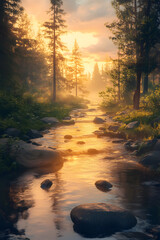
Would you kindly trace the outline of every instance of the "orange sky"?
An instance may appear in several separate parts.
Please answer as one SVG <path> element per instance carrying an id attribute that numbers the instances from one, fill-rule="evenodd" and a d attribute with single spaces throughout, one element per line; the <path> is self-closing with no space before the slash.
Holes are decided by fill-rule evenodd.
<path id="1" fill-rule="evenodd" d="M 79 45 L 83 58 L 85 64 L 85 68 L 86 72 L 92 72 L 94 64 L 98 62 L 100 69 L 104 62 L 107 55 L 113 57 L 116 55 L 116 48 L 112 42 L 109 38 L 110 34 L 105 27 L 105 22 L 112 20 L 114 17 L 114 11 L 110 3 L 111 0 L 64 0 L 64 9 L 66 13 L 65 17 L 67 22 L 68 29 L 68 33 L 62 37 L 63 41 L 65 42 L 69 50 L 72 50 L 74 44 L 75 38 Z M 50 4 L 50 0 L 21 0 L 28 14 L 32 16 L 36 21 L 43 22 L 46 20 L 47 16 L 46 12 L 48 11 Z"/>

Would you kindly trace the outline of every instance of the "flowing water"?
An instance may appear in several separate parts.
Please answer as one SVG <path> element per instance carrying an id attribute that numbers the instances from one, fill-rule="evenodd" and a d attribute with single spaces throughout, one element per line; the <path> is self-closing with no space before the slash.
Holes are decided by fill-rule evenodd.
<path id="1" fill-rule="evenodd" d="M 57 128 L 53 128 L 40 139 L 35 140 L 39 143 L 45 146 L 53 148 L 65 153 L 65 160 L 64 164 L 56 169 L 50 169 L 50 171 L 42 173 L 36 170 L 28 171 L 24 173 L 11 183 L 9 199 L 11 203 L 10 208 L 18 209 L 18 214 L 15 220 L 18 230 L 24 229 L 26 237 L 32 240 L 74 240 L 87 239 L 74 232 L 73 228 L 73 224 L 70 218 L 70 211 L 76 206 L 85 203 L 91 203 L 102 202 L 116 205 L 128 210 L 135 214 L 138 220 L 138 224 L 132 231 L 142 232 L 150 224 L 160 224 L 160 199 L 159 188 L 151 186 L 144 186 L 142 183 L 153 178 L 148 171 L 144 170 L 137 162 L 137 159 L 125 150 L 123 144 L 118 144 L 112 143 L 112 139 L 106 137 L 98 138 L 93 132 L 99 129 L 102 125 L 93 124 L 93 120 L 95 116 L 99 116 L 103 114 L 99 109 L 89 109 L 87 110 L 77 110 L 72 113 L 75 116 L 81 112 L 81 116 L 75 118 L 76 124 L 69 126 L 62 126 Z M 105 179 L 113 184 L 113 189 L 106 193 L 102 192 L 95 187 L 95 182 L 101 179 Z M 53 183 L 52 187 L 47 191 L 40 188 L 40 183 L 46 179 L 51 179 Z M 99 154 L 89 155 L 86 151 L 92 148 L 99 150 Z M 115 235 L 103 238 L 111 240 L 119 239 L 118 235 Z M 70 140 L 64 140 L 64 136 L 69 134 L 74 137 Z M 86 143 L 82 145 L 77 144 L 78 141 L 83 141 Z M 107 117 L 107 122 L 111 121 Z"/>

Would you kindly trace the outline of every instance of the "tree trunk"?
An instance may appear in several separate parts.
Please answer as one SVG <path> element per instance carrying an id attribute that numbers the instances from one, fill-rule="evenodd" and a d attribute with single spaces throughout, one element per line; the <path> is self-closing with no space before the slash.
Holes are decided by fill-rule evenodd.
<path id="1" fill-rule="evenodd" d="M 56 14 L 55 12 L 56 8 L 55 10 L 56 7 L 54 3 L 54 37 L 53 52 L 53 102 L 56 102 L 56 26 L 55 28 Z"/>
<path id="2" fill-rule="evenodd" d="M 78 66 L 76 64 L 76 98 L 78 95 L 78 69 L 77 71 Z"/>
<path id="3" fill-rule="evenodd" d="M 137 74 L 137 85 L 136 90 L 134 96 L 133 102 L 134 106 L 134 109 L 137 110 L 139 109 L 140 101 L 140 92 L 141 78 L 141 74 L 142 76 L 141 71 L 138 71 Z"/>
<path id="4" fill-rule="evenodd" d="M 150 51 L 149 48 L 149 39 L 150 37 L 147 33 L 146 38 L 145 53 L 145 71 L 144 86 L 143 92 L 144 94 L 148 93 L 148 86 L 149 86 L 148 84 L 149 80 L 148 75 L 149 77 L 149 55 Z M 147 7 L 146 14 L 147 22 L 149 22 L 150 18 L 151 2 L 151 0 L 147 0 Z M 149 32 L 149 23 L 147 24 L 147 28 L 146 32 Z"/>
<path id="5" fill-rule="evenodd" d="M 120 102 L 121 98 L 121 92 L 120 79 L 121 75 L 120 74 L 120 50 L 118 50 L 118 99 Z"/>
<path id="6" fill-rule="evenodd" d="M 146 94 L 148 93 L 148 80 L 149 82 L 148 77 L 148 73 L 146 73 L 144 79 L 143 93 Z"/>

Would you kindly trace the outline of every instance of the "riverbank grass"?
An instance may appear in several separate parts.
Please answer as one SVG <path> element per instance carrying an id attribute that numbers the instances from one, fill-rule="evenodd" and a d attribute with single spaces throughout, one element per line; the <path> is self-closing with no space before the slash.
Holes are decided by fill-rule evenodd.
<path id="1" fill-rule="evenodd" d="M 70 99 L 62 99 L 62 100 L 55 103 L 47 102 L 42 103 L 38 102 L 33 98 L 32 97 L 27 95 L 22 97 L 23 96 L 8 96 L 1 93 L 0 96 L 0 134 L 2 135 L 4 131 L 8 128 L 15 128 L 19 130 L 24 134 L 26 134 L 30 129 L 41 130 L 45 129 L 48 125 L 42 122 L 41 119 L 45 117 L 54 117 L 61 121 L 63 119 L 68 116 L 69 116 L 70 111 L 74 108 L 81 108 L 85 106 L 85 105 L 82 99 L 76 99 L 73 97 L 68 98 Z"/>

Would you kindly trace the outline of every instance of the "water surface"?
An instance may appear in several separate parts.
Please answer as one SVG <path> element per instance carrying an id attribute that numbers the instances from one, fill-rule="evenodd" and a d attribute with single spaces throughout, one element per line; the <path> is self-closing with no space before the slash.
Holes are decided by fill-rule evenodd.
<path id="1" fill-rule="evenodd" d="M 105 137 L 101 138 L 97 138 L 93 132 L 99 129 L 103 125 L 97 125 L 93 123 L 93 117 L 103 115 L 101 111 L 96 109 L 91 111 L 89 110 L 74 111 L 72 114 L 74 117 L 76 113 L 85 113 L 85 117 L 75 118 L 76 124 L 69 126 L 62 126 L 58 128 L 54 128 L 44 135 L 43 139 L 37 139 L 36 141 L 47 147 L 55 148 L 64 153 L 66 162 L 56 171 L 52 169 L 44 174 L 36 170 L 23 173 L 20 177 L 11 183 L 10 192 L 10 199 L 15 209 L 20 209 L 16 220 L 16 224 L 19 230 L 24 229 L 26 237 L 32 240 L 74 240 L 87 239 L 74 232 L 73 224 L 70 218 L 70 211 L 76 206 L 80 204 L 102 202 L 116 205 L 133 212 L 136 216 L 138 220 L 138 224 L 132 231 L 142 231 L 150 224 L 160 224 L 160 199 L 159 188 L 155 187 L 149 187 L 142 185 L 143 182 L 149 180 L 154 177 L 137 163 L 137 159 L 125 150 L 122 144 L 113 144 L 112 139 Z M 95 186 L 95 182 L 101 179 L 105 179 L 113 184 L 113 189 L 109 192 L 105 193 L 98 190 Z M 49 191 L 45 191 L 40 188 L 41 182 L 48 178 L 52 180 L 53 184 Z M 91 148 L 99 149 L 99 154 L 93 155 L 88 155 L 86 151 Z M 117 234 L 103 239 L 114 240 L 119 238 Z M 69 134 L 74 137 L 70 140 L 64 140 L 64 136 Z M 78 145 L 77 141 L 84 141 L 85 145 Z M 108 117 L 106 121 L 110 121 Z"/>

